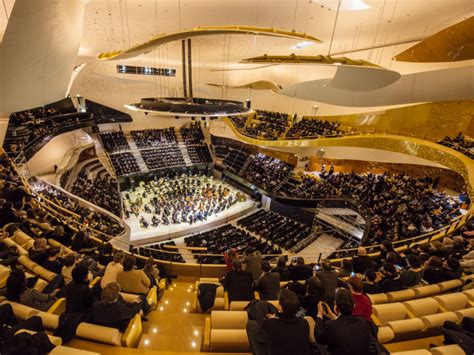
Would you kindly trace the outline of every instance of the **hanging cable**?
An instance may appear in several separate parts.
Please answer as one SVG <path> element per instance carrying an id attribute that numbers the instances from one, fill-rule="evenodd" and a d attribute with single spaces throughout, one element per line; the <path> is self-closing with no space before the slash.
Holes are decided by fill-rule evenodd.
<path id="1" fill-rule="evenodd" d="M 296 0 L 295 3 L 295 7 L 294 16 L 292 30 L 295 31 L 296 20 L 298 5 L 298 0 Z"/>
<path id="2" fill-rule="evenodd" d="M 338 4 L 336 14 L 334 23 L 331 36 L 330 43 L 328 51 L 328 56 L 330 56 L 331 51 L 336 28 L 341 5 L 341 0 L 338 0 Z"/>
<path id="3" fill-rule="evenodd" d="M 126 47 L 125 30 L 124 25 L 122 9 L 122 1 L 124 0 L 119 0 L 119 13 L 121 26 L 122 40 L 123 49 L 124 49 L 125 51 Z"/>
<path id="4" fill-rule="evenodd" d="M 377 27 L 372 45 L 372 49 L 369 52 L 368 60 L 370 63 L 374 49 L 376 42 L 380 29 L 384 13 L 386 4 L 386 0 L 384 0 L 384 2 L 381 8 L 381 10 Z"/>
<path id="5" fill-rule="evenodd" d="M 125 15 L 126 19 L 127 33 L 128 47 L 130 47 L 131 46 L 130 35 L 129 19 L 128 12 L 128 8 L 127 1 L 129 0 L 124 0 L 125 6 Z"/>

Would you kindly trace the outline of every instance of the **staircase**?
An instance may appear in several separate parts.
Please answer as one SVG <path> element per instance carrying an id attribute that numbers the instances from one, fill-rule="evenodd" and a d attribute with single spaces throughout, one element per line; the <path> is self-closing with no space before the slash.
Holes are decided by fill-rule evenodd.
<path id="1" fill-rule="evenodd" d="M 178 146 L 182 155 L 186 166 L 192 165 L 192 162 L 189 156 L 186 145 L 183 140 L 183 138 L 179 130 L 175 130 Z"/>
<path id="2" fill-rule="evenodd" d="M 148 172 L 149 170 L 146 164 L 141 155 L 139 150 L 131 136 L 127 135 L 126 138 L 130 147 L 131 151 L 130 152 L 134 157 L 137 162 L 141 172 Z"/>

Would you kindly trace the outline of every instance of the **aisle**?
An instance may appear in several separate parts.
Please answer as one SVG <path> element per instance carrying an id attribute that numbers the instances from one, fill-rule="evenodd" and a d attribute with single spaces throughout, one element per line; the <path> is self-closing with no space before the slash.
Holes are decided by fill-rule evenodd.
<path id="1" fill-rule="evenodd" d="M 191 352 L 195 352 L 200 350 L 205 319 L 205 314 L 199 314 L 189 313 L 190 308 L 192 301 L 194 282 L 190 282 L 176 281 L 165 292 L 164 296 L 160 301 L 157 310 L 151 313 L 148 317 L 148 321 L 143 324 L 143 335 L 139 345 L 139 349 L 172 351 Z"/>

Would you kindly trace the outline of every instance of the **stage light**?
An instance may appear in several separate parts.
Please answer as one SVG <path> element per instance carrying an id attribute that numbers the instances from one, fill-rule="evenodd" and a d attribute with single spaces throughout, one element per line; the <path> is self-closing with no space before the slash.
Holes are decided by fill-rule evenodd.
<path id="1" fill-rule="evenodd" d="M 193 341 L 191 344 L 191 345 L 193 348 L 196 347 L 196 342 Z"/>

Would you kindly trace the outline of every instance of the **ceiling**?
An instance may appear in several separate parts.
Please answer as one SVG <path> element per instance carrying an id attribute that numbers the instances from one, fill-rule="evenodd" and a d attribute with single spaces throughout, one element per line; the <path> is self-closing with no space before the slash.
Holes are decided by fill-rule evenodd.
<path id="1" fill-rule="evenodd" d="M 233 86 L 243 85 L 260 80 L 267 80 L 284 87 L 306 81 L 334 77 L 336 67 L 328 66 L 300 65 L 282 65 L 250 70 L 262 66 L 254 64 L 238 64 L 241 59 L 265 54 L 284 55 L 295 53 L 301 55 L 336 54 L 341 53 L 350 58 L 367 60 L 381 66 L 406 74 L 472 65 L 474 61 L 450 63 L 408 63 L 392 61 L 391 57 L 416 43 L 395 44 L 427 37 L 474 14 L 474 1 L 467 0 L 364 0 L 370 9 L 357 11 L 340 11 L 333 32 L 337 11 L 337 0 L 114 0 L 90 0 L 86 2 L 82 40 L 76 64 L 88 63 L 78 76 L 70 93 L 79 93 L 115 107 L 120 107 L 137 99 L 141 96 L 177 95 L 181 84 L 181 47 L 179 42 L 172 42 L 149 54 L 126 60 L 102 62 L 97 59 L 98 53 L 127 48 L 135 44 L 147 41 L 155 34 L 175 32 L 200 26 L 239 25 L 270 27 L 307 33 L 322 40 L 323 44 L 314 44 L 298 50 L 290 48 L 299 42 L 294 40 L 253 36 L 212 36 L 193 39 L 194 80 L 196 91 L 203 95 L 210 95 L 232 99 L 244 99 L 250 95 L 269 109 L 276 96 L 270 91 L 256 93 L 247 89 L 233 90 L 206 86 L 208 82 Z M 116 64 L 139 65 L 178 69 L 177 78 L 148 77 L 133 75 L 117 74 L 115 68 Z M 0 39 L 3 35 L 6 20 L 14 1 L 2 0 L 4 6 L 0 6 Z M 288 110 L 299 109 L 304 104 L 279 94 L 278 110 L 287 101 Z M 362 0 L 342 0 L 343 8 L 348 4 L 360 3 Z M 133 81 L 134 90 L 123 90 Z M 332 111 L 336 107 L 329 105 L 320 105 Z M 360 51 L 356 49 L 375 47 L 381 48 Z M 312 103 L 305 102 L 309 111 Z M 107 96 L 104 91 L 116 92 Z"/>

